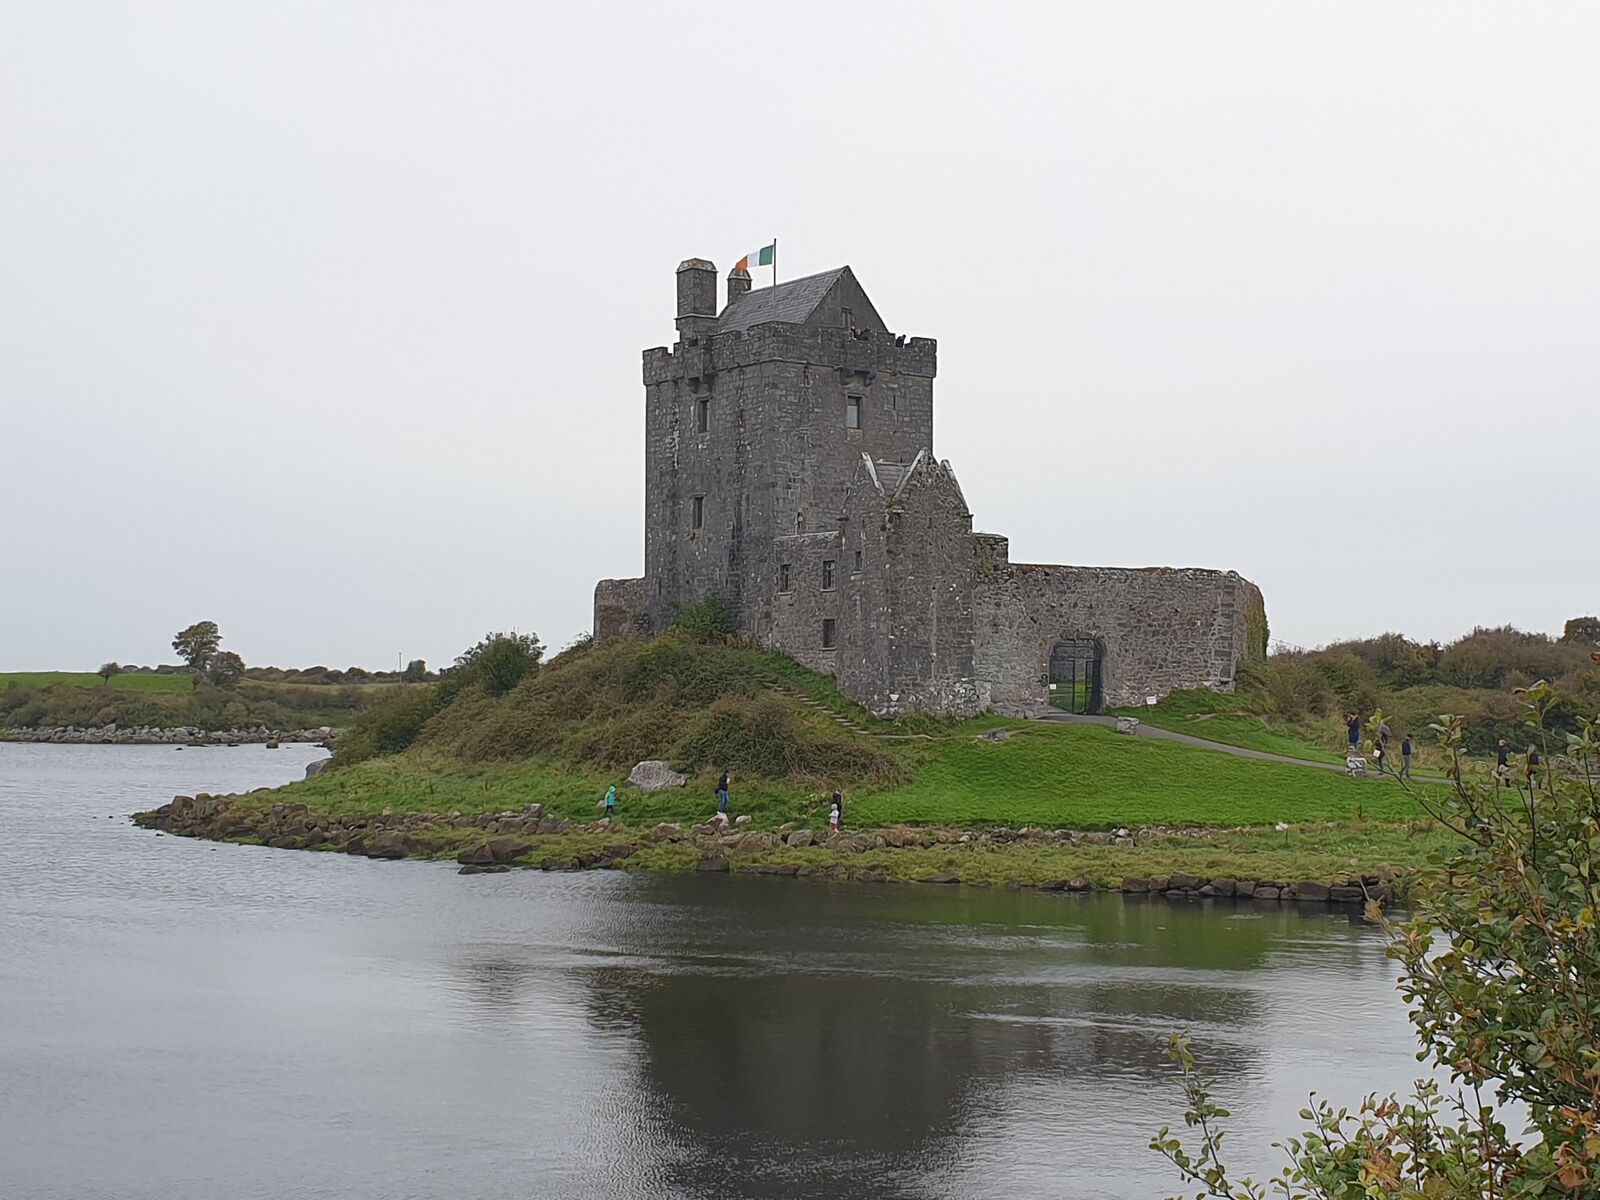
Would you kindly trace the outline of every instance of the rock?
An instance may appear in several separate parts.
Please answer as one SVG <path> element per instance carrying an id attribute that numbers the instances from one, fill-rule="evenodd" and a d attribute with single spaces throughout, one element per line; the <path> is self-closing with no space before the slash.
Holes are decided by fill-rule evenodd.
<path id="1" fill-rule="evenodd" d="M 638 763 L 630 773 L 626 785 L 645 791 L 656 791 L 668 788 L 685 786 L 688 777 L 673 770 L 667 762 L 659 760 L 647 760 Z"/>
<path id="2" fill-rule="evenodd" d="M 1169 890 L 1175 891 L 1198 890 L 1206 881 L 1194 875 L 1182 873 L 1173 873 L 1168 882 Z"/>
<path id="3" fill-rule="evenodd" d="M 737 826 L 742 826 L 750 824 L 752 821 L 752 817 L 746 813 L 736 818 L 734 824 Z"/>
<path id="4" fill-rule="evenodd" d="M 473 866 L 482 866 L 494 864 L 494 854 L 487 841 L 479 841 L 461 850 L 457 856 L 457 861 L 462 864 Z"/>
<path id="5" fill-rule="evenodd" d="M 1237 881 L 1230 878 L 1213 878 L 1209 885 L 1215 895 L 1222 897 L 1230 897 L 1235 895 L 1238 889 Z"/>
<path id="6" fill-rule="evenodd" d="M 1362 887 L 1353 885 L 1332 886 L 1329 890 L 1329 899 L 1335 903 L 1351 903 L 1362 904 L 1366 902 L 1367 897 Z"/>
<path id="7" fill-rule="evenodd" d="M 512 869 L 506 864 L 488 864 L 470 863 L 460 867 L 458 874 L 469 875 L 488 873 L 506 873 Z"/>
<path id="8" fill-rule="evenodd" d="M 524 821 L 532 821 L 536 823 L 543 817 L 543 807 L 541 803 L 530 803 L 524 807 L 520 815 Z M 451 814 L 459 817 L 459 812 Z"/>
<path id="9" fill-rule="evenodd" d="M 675 823 L 662 822 L 653 829 L 651 836 L 656 842 L 679 842 L 683 840 L 685 835 L 681 826 Z"/>
<path id="10" fill-rule="evenodd" d="M 314 761 L 308 764 L 305 769 L 304 779 L 309 779 L 313 778 L 322 773 L 327 767 L 331 761 L 331 755 Z"/>
<path id="11" fill-rule="evenodd" d="M 1137 734 L 1140 726 L 1140 719 L 1130 717 L 1117 717 L 1116 722 L 1116 732 L 1120 734 L 1126 734 L 1130 735 Z"/>
<path id="12" fill-rule="evenodd" d="M 1257 886 L 1252 894 L 1254 899 L 1261 900 L 1278 900 L 1280 897 L 1280 889 L 1276 887 Z"/>
<path id="13" fill-rule="evenodd" d="M 798 864 L 772 863 L 766 864 L 757 864 L 741 869 L 747 873 L 792 877 L 796 875 L 799 869 Z"/>
<path id="14" fill-rule="evenodd" d="M 993 743 L 1000 743 L 1010 739 L 1014 734 L 1014 730 L 1007 728 L 996 728 L 987 731 L 977 736 L 977 740 L 981 740 Z"/>
<path id="15" fill-rule="evenodd" d="M 1313 881 L 1303 881 L 1293 885 L 1291 891 L 1293 899 L 1314 902 L 1327 902 L 1330 897 L 1330 890 L 1328 886 L 1322 883 Z"/>
<path id="16" fill-rule="evenodd" d="M 410 837 L 392 830 L 386 830 L 374 835 L 367 847 L 366 852 L 367 857 L 391 860 L 403 859 L 416 852 L 417 844 Z"/>
<path id="17" fill-rule="evenodd" d="M 1068 891 L 1081 892 L 1094 890 L 1094 885 L 1086 876 L 1079 875 L 1068 878 L 1062 878 L 1041 885 L 1042 890 L 1064 892 Z"/>
<path id="18" fill-rule="evenodd" d="M 726 872 L 730 871 L 730 865 L 725 853 L 719 848 L 708 850 L 702 854 L 697 864 L 697 870 L 703 872 Z"/>
<path id="19" fill-rule="evenodd" d="M 928 884 L 958 884 L 960 881 L 958 876 L 949 872 L 937 872 L 920 878 L 916 881 Z"/>
<path id="20" fill-rule="evenodd" d="M 603 861 L 617 861 L 631 857 L 637 850 L 632 844 L 620 843 L 605 845 L 600 852 L 600 856 Z"/>
<path id="21" fill-rule="evenodd" d="M 1150 892 L 1151 888 L 1149 879 L 1129 877 L 1122 880 L 1120 890 L 1125 893 L 1137 894 Z"/>
<path id="22" fill-rule="evenodd" d="M 1252 897 L 1257 886 L 1255 881 L 1240 880 L 1236 882 L 1235 895 L 1242 897 Z"/>
<path id="23" fill-rule="evenodd" d="M 918 831 L 904 827 L 898 826 L 885 829 L 882 834 L 888 845 L 897 848 L 917 847 L 921 845 L 921 836 Z"/>
<path id="24" fill-rule="evenodd" d="M 791 833 L 786 840 L 786 844 L 792 848 L 803 848 L 811 846 L 815 839 L 813 831 L 806 829 Z"/>
<path id="25" fill-rule="evenodd" d="M 566 823 L 553 815 L 541 817 L 536 830 L 538 834 L 545 835 L 563 832 L 563 827 Z"/>
<path id="26" fill-rule="evenodd" d="M 276 740 L 270 740 L 265 743 L 265 748 L 274 750 L 280 748 L 280 743 Z"/>

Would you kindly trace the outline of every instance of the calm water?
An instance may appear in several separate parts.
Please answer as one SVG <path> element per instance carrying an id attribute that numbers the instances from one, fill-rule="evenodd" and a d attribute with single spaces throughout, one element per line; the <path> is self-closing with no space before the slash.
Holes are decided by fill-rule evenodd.
<path id="1" fill-rule="evenodd" d="M 1409 1030 L 1378 937 L 1341 915 L 911 886 L 872 887 L 771 879 L 630 877 L 617 872 L 459 877 L 452 866 L 204 844 L 136 830 L 125 815 L 185 790 L 234 791 L 296 778 L 317 749 L 0 746 L 0 1196 L 10 1198 L 429 1197 L 1156 1197 L 1173 1182 L 1145 1145 L 1154 1129 L 1180 1112 L 1161 1051 L 1170 1029 L 1191 1028 L 1238 1120 L 1232 1139 L 1240 1164 L 1275 1166 L 1266 1142 L 1298 1127 L 1294 1113 L 1312 1086 L 1340 1101 L 1408 1084 L 1417 1071 Z"/>

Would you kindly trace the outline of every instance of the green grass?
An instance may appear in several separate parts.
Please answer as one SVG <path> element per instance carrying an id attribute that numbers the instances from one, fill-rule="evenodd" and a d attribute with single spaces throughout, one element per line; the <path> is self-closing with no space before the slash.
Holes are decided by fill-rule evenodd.
<path id="1" fill-rule="evenodd" d="M 108 683 L 93 672 L 22 672 L 0 673 L 0 688 L 13 684 L 41 688 L 64 684 L 84 688 L 108 687 L 115 691 L 173 694 L 190 693 L 194 687 L 193 677 L 185 674 L 124 674 L 113 676 Z"/>
<path id="2" fill-rule="evenodd" d="M 1212 692 L 1206 688 L 1172 692 L 1157 705 L 1132 707 L 1114 710 L 1114 714 L 1134 717 L 1153 727 L 1184 734 L 1223 744 L 1315 762 L 1343 763 L 1344 755 L 1312 740 L 1302 732 L 1278 727 L 1249 709 L 1247 699 L 1237 695 Z"/>
<path id="3" fill-rule="evenodd" d="M 1237 758 L 1213 751 L 1122 736 L 1102 727 L 1027 725 L 1002 744 L 965 736 L 904 747 L 913 782 L 891 790 L 847 795 L 847 818 L 850 824 L 939 823 L 961 826 L 1034 825 L 1088 829 L 1154 824 L 1230 827 L 1333 820 L 1404 821 L 1421 815 L 1416 802 L 1391 780 L 1351 780 L 1336 772 Z M 375 759 L 283 789 L 282 796 L 342 815 L 399 811 L 471 813 L 517 809 L 536 801 L 558 816 L 592 821 L 607 785 L 624 781 L 627 772 L 569 768 L 543 759 L 471 766 L 441 755 L 415 752 Z M 734 813 L 750 814 L 759 828 L 789 821 L 815 825 L 825 821 L 829 781 L 759 780 L 734 776 Z M 712 774 L 704 772 L 681 788 L 652 794 L 621 788 L 620 814 L 631 823 L 703 820 L 714 808 Z"/>
<path id="4" fill-rule="evenodd" d="M 857 799 L 851 811 L 856 820 L 879 823 L 897 821 L 974 825 L 994 823 L 1096 828 L 1138 824 L 1269 825 L 1281 821 L 1364 819 L 1403 820 L 1419 815 L 1416 802 L 1391 780 L 1352 780 L 1337 772 L 1234 757 L 1221 752 L 1120 735 L 1102 726 L 1042 726 L 1029 726 L 1001 744 L 965 738 L 941 745 L 906 786 Z"/>

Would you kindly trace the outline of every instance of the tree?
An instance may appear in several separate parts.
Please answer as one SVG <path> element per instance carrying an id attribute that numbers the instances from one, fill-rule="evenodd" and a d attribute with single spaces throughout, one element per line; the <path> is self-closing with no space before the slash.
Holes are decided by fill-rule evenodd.
<path id="1" fill-rule="evenodd" d="M 1561 640 L 1564 643 L 1593 648 L 1600 645 L 1600 618 L 1593 616 L 1583 616 L 1568 620 L 1565 624 Z"/>
<path id="2" fill-rule="evenodd" d="M 219 687 L 232 687 L 244 673 L 245 665 L 240 655 L 230 651 L 220 651 L 212 655 L 204 671 L 207 682 Z"/>
<path id="3" fill-rule="evenodd" d="M 489 695 L 498 697 L 514 689 L 524 678 L 537 672 L 542 656 L 544 647 L 535 634 L 491 632 L 455 660 L 456 684 L 480 683 Z"/>
<path id="4" fill-rule="evenodd" d="M 112 677 L 123 673 L 123 668 L 115 662 L 108 662 L 101 665 L 97 673 L 108 686 Z"/>
<path id="5" fill-rule="evenodd" d="M 205 672 L 220 645 L 221 637 L 216 621 L 199 621 L 179 632 L 172 641 L 172 647 L 184 660 L 192 671 L 199 673 Z"/>
<path id="6" fill-rule="evenodd" d="M 1401 985 L 1426 1057 L 1448 1070 L 1461 1091 L 1451 1097 L 1433 1082 L 1420 1083 L 1410 1099 L 1370 1096 L 1354 1116 L 1321 1102 L 1300 1112 L 1315 1128 L 1285 1142 L 1290 1164 L 1273 1183 L 1274 1193 L 1310 1200 L 1382 1197 L 1593 1197 L 1600 1194 L 1600 833 L 1600 717 L 1557 739 L 1547 733 L 1558 696 L 1543 682 L 1526 689 L 1528 721 L 1543 749 L 1540 767 L 1530 773 L 1524 760 L 1513 774 L 1523 785 L 1508 792 L 1486 774 L 1469 775 L 1464 764 L 1461 720 L 1446 716 L 1435 726 L 1449 761 L 1450 793 L 1440 804 L 1418 798 L 1434 818 L 1461 836 L 1460 847 L 1419 888 L 1417 918 L 1390 930 L 1391 956 L 1403 965 Z M 1221 1157 L 1225 1111 L 1213 1100 L 1212 1087 L 1181 1035 L 1171 1047 L 1188 1097 L 1187 1125 L 1199 1131 L 1199 1146 L 1191 1148 L 1164 1127 L 1153 1142 L 1200 1196 L 1253 1200 L 1267 1193 L 1261 1184 L 1231 1177 Z M 1522 1108 L 1529 1127 L 1518 1137 L 1496 1115 L 1508 1104 Z"/>
<path id="7" fill-rule="evenodd" d="M 421 683 L 427 680 L 428 672 L 426 662 L 420 659 L 409 661 L 402 674 L 401 681 L 408 683 Z"/>

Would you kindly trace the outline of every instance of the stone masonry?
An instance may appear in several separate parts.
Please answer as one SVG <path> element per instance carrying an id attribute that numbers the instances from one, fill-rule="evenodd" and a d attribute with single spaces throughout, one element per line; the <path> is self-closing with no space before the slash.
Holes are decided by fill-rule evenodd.
<path id="1" fill-rule="evenodd" d="M 1067 666 L 1094 674 L 1080 694 L 1086 707 L 1132 704 L 1182 687 L 1232 688 L 1239 662 L 1265 653 L 1265 613 L 1259 589 L 1233 572 L 1162 568 L 1134 569 L 1010 564 L 1006 538 L 972 531 L 971 515 L 952 469 L 932 456 L 935 341 L 892 334 L 847 266 L 757 291 L 743 270 L 729 273 L 727 303 L 718 311 L 715 267 L 692 258 L 677 268 L 677 343 L 644 352 L 646 462 L 645 571 L 640 578 L 600 581 L 595 590 L 594 629 L 597 639 L 662 632 L 681 609 L 712 595 L 721 598 L 739 629 L 838 679 L 840 689 L 881 715 L 1038 711 Z"/>

